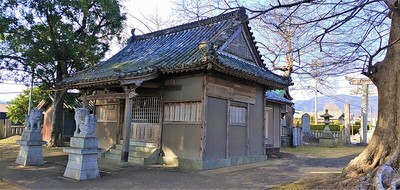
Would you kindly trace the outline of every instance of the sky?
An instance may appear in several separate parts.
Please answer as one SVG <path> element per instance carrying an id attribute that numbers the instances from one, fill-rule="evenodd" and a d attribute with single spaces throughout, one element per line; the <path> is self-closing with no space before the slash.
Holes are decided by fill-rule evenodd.
<path id="1" fill-rule="evenodd" d="M 126 26 L 124 30 L 124 34 L 127 39 L 131 35 L 130 32 L 132 28 L 136 28 L 137 30 L 136 34 L 146 33 L 150 31 L 141 23 L 137 21 L 134 17 L 140 18 L 141 17 L 146 17 L 148 18 L 153 16 L 157 13 L 160 18 L 165 21 L 171 21 L 172 10 L 175 0 L 123 0 L 125 12 L 127 12 L 127 19 Z M 21 92 L 28 87 L 21 85 L 16 85 L 11 81 L 7 81 L 7 84 L 0 84 L 0 101 L 9 101 L 17 96 L 19 94 L 14 92 Z M 314 97 L 314 91 L 307 86 L 316 86 L 312 80 L 308 82 L 301 85 L 303 86 L 297 85 L 291 87 L 291 94 L 294 99 L 294 101 L 299 100 L 309 99 Z M 350 89 L 355 89 L 358 87 L 350 86 L 343 76 L 336 79 L 332 79 L 331 83 L 334 84 L 330 89 L 328 88 L 324 90 L 324 94 L 349 94 Z M 112 43 L 111 49 L 106 55 L 106 59 L 118 52 L 122 47 L 120 43 L 116 42 Z M 357 77 L 361 77 L 362 76 L 354 75 Z M 323 95 L 319 93 L 319 97 Z"/>

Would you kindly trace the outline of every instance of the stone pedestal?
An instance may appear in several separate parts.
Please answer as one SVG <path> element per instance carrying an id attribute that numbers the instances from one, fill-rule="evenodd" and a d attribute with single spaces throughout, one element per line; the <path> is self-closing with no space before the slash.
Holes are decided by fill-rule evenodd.
<path id="1" fill-rule="evenodd" d="M 70 143 L 70 147 L 65 147 L 62 151 L 69 153 L 69 157 L 67 166 L 63 176 L 69 178 L 77 180 L 85 180 L 92 179 L 100 177 L 98 166 L 98 155 L 103 150 L 98 148 L 98 140 L 94 137 L 71 137 Z"/>
<path id="2" fill-rule="evenodd" d="M 320 139 L 319 137 L 319 146 L 326 147 L 334 147 L 338 146 L 338 142 L 337 139 L 333 138 L 325 138 L 321 137 Z"/>
<path id="3" fill-rule="evenodd" d="M 42 145 L 46 143 L 47 142 L 42 141 L 42 132 L 38 131 L 25 130 L 22 134 L 21 136 L 21 140 L 17 141 L 18 142 L 16 143 L 20 145 L 19 153 L 18 155 L 15 163 L 25 166 L 28 166 L 43 165 L 42 146 Z"/>

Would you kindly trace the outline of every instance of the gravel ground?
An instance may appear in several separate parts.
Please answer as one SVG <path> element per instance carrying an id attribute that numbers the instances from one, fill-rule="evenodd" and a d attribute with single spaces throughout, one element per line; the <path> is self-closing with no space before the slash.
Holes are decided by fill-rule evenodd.
<path id="1" fill-rule="evenodd" d="M 23 188 L 32 189 L 274 189 L 281 184 L 285 184 L 300 180 L 315 178 L 319 179 L 334 174 L 340 173 L 343 167 L 361 151 L 359 147 L 323 149 L 316 147 L 309 148 L 287 149 L 265 161 L 253 164 L 218 169 L 205 171 L 187 171 L 169 167 L 155 166 L 150 167 L 121 165 L 118 161 L 112 161 L 104 159 L 100 159 L 99 164 L 102 178 L 80 182 L 62 177 L 64 172 L 67 160 L 67 155 L 61 152 L 61 148 L 46 150 L 44 152 L 44 158 L 45 164 L 42 166 L 32 166 L 22 167 L 14 164 L 15 158 L 0 159 L 0 189 L 19 189 Z M 323 151 L 329 152 L 329 155 L 312 154 L 313 150 L 316 153 Z M 0 147 L 5 145 L 0 143 Z"/>

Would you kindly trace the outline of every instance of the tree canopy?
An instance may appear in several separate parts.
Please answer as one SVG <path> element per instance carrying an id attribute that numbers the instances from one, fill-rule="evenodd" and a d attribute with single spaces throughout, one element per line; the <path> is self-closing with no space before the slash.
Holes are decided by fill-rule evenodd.
<path id="1" fill-rule="evenodd" d="M 8 108 L 7 117 L 9 117 L 12 122 L 17 123 L 25 123 L 25 115 L 28 114 L 29 96 L 30 90 L 28 89 L 26 90 L 25 90 L 15 98 L 11 101 Z M 38 87 L 34 87 L 32 93 L 32 107 L 36 107 L 39 103 L 41 100 L 50 101 L 49 95 L 50 93 L 49 91 L 43 90 Z"/>
<path id="2" fill-rule="evenodd" d="M 63 101 L 67 90 L 58 88 L 57 84 L 73 73 L 82 70 L 99 62 L 109 48 L 109 45 L 112 38 L 119 37 L 125 20 L 125 16 L 121 11 L 121 5 L 119 0 L 53 0 L 49 1 L 35 0 L 9 0 L 0 2 L 0 68 L 1 76 L 0 81 L 5 78 L 20 81 L 25 81 L 29 76 L 33 76 L 36 83 L 41 85 L 44 89 L 56 89 L 53 96 L 54 98 L 52 105 L 54 111 L 52 119 L 52 135 L 51 145 L 58 144 L 56 139 L 60 136 L 62 125 Z"/>
<path id="3" fill-rule="evenodd" d="M 56 84 L 72 73 L 83 69 L 98 62 L 103 58 L 104 54 L 109 48 L 109 41 L 120 34 L 125 17 L 120 10 L 121 6 L 118 1 L 112 0 L 81 0 L 77 1 L 57 0 L 49 1 L 29 0 L 13 1 L 0 1 L 0 45 L 2 50 L 0 52 L 0 67 L 3 73 L 7 73 L 10 75 L 1 75 L 11 77 L 17 80 L 23 80 L 33 72 L 36 81 L 46 85 L 50 88 L 54 88 Z M 4 72 L 5 69 L 12 72 Z"/>

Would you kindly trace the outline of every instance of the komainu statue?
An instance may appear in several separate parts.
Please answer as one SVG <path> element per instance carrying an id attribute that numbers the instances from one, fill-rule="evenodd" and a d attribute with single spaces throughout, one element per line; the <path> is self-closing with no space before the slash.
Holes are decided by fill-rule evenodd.
<path id="1" fill-rule="evenodd" d="M 95 132 L 97 121 L 95 115 L 91 114 L 90 115 L 90 110 L 86 108 L 77 108 L 76 107 L 75 112 L 76 129 L 74 135 L 74 136 L 91 137 L 95 137 Z"/>
<path id="2" fill-rule="evenodd" d="M 43 118 L 43 115 L 41 110 L 36 108 L 32 110 L 31 111 L 28 117 L 27 124 L 27 131 L 34 131 L 41 132 L 41 126 L 40 124 Z"/>

